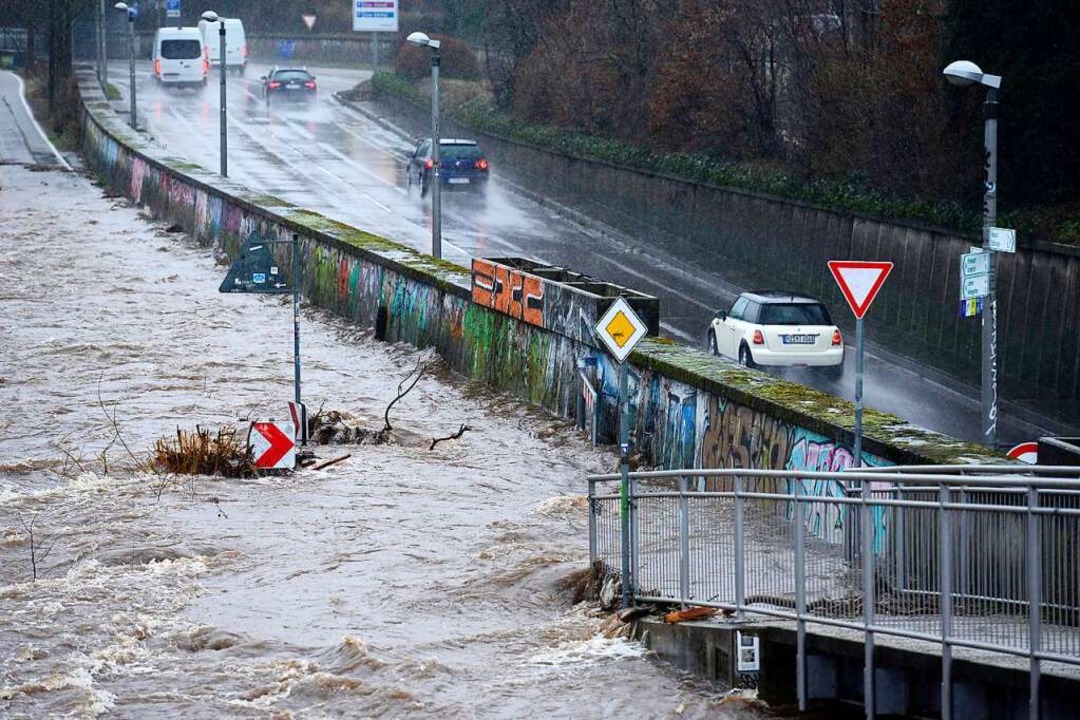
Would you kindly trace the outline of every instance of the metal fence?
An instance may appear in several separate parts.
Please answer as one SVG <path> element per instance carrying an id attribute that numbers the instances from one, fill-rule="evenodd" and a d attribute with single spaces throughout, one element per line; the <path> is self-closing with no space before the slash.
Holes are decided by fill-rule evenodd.
<path id="1" fill-rule="evenodd" d="M 880 634 L 933 643 L 942 652 L 942 717 L 951 717 L 953 649 L 965 648 L 1027 658 L 1031 675 L 1030 716 L 1038 717 L 1042 664 L 1080 665 L 1080 468 L 1023 466 L 879 468 L 835 473 L 752 470 L 692 470 L 630 473 L 628 485 L 629 589 L 634 600 L 726 608 L 740 620 L 748 612 L 797 622 L 797 692 L 802 709 L 807 701 L 805 636 L 807 624 L 848 628 L 865 633 L 865 700 L 868 718 L 874 711 L 874 636 Z M 590 556 L 616 574 L 623 565 L 620 475 L 589 476 Z"/>

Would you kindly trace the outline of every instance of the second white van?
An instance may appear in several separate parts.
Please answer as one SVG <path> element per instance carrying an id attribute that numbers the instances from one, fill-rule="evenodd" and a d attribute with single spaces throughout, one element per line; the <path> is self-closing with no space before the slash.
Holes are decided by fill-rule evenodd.
<path id="1" fill-rule="evenodd" d="M 198 27 L 203 39 L 204 44 L 207 49 L 211 66 L 219 66 L 221 61 L 220 26 L 223 21 L 226 32 L 225 40 L 226 64 L 226 69 L 241 74 L 245 71 L 248 57 L 248 48 L 243 23 L 239 18 L 221 18 L 214 22 L 203 20 L 199 20 Z"/>
<path id="2" fill-rule="evenodd" d="M 190 86 L 205 86 L 209 69 L 208 57 L 202 36 L 196 27 L 162 27 L 156 31 L 153 49 L 153 74 L 156 81 L 165 86 L 179 87 Z"/>

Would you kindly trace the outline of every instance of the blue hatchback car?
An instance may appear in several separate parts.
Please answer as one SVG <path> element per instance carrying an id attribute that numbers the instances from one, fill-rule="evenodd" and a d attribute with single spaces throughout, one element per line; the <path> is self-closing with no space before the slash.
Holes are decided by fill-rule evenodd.
<path id="1" fill-rule="evenodd" d="M 489 164 L 482 151 L 474 140 L 453 138 L 439 138 L 441 190 L 464 191 L 476 192 L 482 194 L 486 192 L 489 175 Z M 409 189 L 415 185 L 419 188 L 421 196 L 426 196 L 433 176 L 434 162 L 432 155 L 433 144 L 431 138 L 420 140 L 410 158 L 407 171 Z"/>

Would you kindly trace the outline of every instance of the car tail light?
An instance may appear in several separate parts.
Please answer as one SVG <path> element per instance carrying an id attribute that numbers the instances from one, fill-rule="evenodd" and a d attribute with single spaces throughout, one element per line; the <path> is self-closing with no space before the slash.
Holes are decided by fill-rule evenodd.
<path id="1" fill-rule="evenodd" d="M 311 89 L 315 89 L 316 87 L 316 82 L 314 81 L 306 81 L 305 84 L 305 88 Z"/>
<path id="2" fill-rule="evenodd" d="M 154 64 L 154 72 L 156 76 L 161 76 L 162 72 L 160 59 L 155 59 Z"/>
<path id="3" fill-rule="evenodd" d="M 276 89 L 280 87 L 281 87 L 281 83 L 278 81 L 270 81 L 268 85 L 269 89 Z"/>
<path id="4" fill-rule="evenodd" d="M 833 333 L 831 342 L 832 346 L 837 346 L 842 344 L 842 336 L 840 331 L 837 328 Z"/>
<path id="5" fill-rule="evenodd" d="M 202 71 L 204 77 L 209 73 L 210 64 L 208 59 L 204 58 L 202 66 Z"/>
<path id="6" fill-rule="evenodd" d="M 480 158 L 476 163 L 476 168 L 479 170 L 484 171 L 488 170 L 489 165 L 486 159 Z"/>
<path id="7" fill-rule="evenodd" d="M 248 46 L 245 42 L 242 47 L 242 54 L 245 59 L 249 56 L 249 50 Z"/>
<path id="8" fill-rule="evenodd" d="M 754 345 L 765 345 L 765 340 L 761 331 L 762 330 L 755 330 L 753 336 L 752 341 Z"/>
<path id="9" fill-rule="evenodd" d="M 429 170 L 434 168 L 434 161 L 431 159 L 427 159 L 424 165 L 425 169 L 429 169 Z"/>

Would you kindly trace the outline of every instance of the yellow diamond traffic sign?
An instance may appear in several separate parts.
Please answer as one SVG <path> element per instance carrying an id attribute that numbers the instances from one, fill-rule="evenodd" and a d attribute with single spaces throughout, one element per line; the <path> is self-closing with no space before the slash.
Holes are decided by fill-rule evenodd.
<path id="1" fill-rule="evenodd" d="M 635 329 L 633 323 L 624 312 L 618 311 L 606 327 L 606 331 L 620 348 L 625 346 L 630 339 Z"/>
<path id="2" fill-rule="evenodd" d="M 596 327 L 597 334 L 620 364 L 624 362 L 636 344 L 647 332 L 647 326 L 637 315 L 624 298 L 619 297 L 609 308 L 600 320 Z"/>

